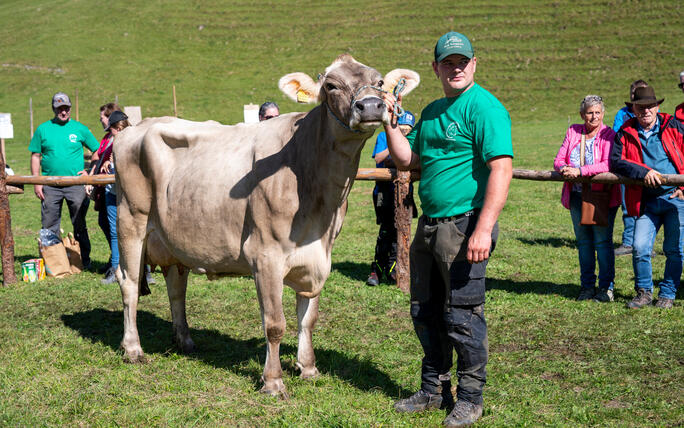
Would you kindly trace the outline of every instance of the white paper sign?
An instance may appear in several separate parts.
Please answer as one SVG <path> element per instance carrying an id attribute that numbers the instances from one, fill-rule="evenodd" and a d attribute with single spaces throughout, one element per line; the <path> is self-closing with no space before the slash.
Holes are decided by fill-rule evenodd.
<path id="1" fill-rule="evenodd" d="M 141 108 L 140 106 L 124 106 L 124 113 L 128 116 L 128 120 L 131 125 L 136 125 L 142 121 Z"/>
<path id="2" fill-rule="evenodd" d="M 13 126 L 11 122 L 11 113 L 0 113 L 0 138 L 9 139 L 13 139 Z"/>
<path id="3" fill-rule="evenodd" d="M 244 105 L 244 123 L 248 124 L 255 123 L 259 122 L 259 115 L 258 117 L 259 110 L 259 106 L 254 104 Z"/>

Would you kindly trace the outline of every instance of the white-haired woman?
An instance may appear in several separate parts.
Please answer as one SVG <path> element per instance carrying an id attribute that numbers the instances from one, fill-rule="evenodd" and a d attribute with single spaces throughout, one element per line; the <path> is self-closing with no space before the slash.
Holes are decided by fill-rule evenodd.
<path id="1" fill-rule="evenodd" d="M 592 299 L 602 302 L 613 301 L 613 292 L 615 272 L 614 266 L 613 233 L 614 218 L 621 201 L 620 186 L 612 185 L 608 226 L 591 226 L 581 225 L 582 184 L 566 182 L 563 187 L 561 201 L 564 207 L 569 209 L 576 238 L 579 258 L 581 288 L 578 300 L 587 300 Z M 615 135 L 614 131 L 603 123 L 605 109 L 602 98 L 596 95 L 588 95 L 581 101 L 579 113 L 584 123 L 571 125 L 568 129 L 564 140 L 554 161 L 554 169 L 567 178 L 575 178 L 579 176 L 590 176 L 609 171 L 609 157 Z M 600 191 L 605 189 L 606 184 L 591 184 L 591 191 Z M 597 258 L 599 266 L 598 285 L 597 291 L 595 269 Z M 580 160 L 583 152 L 584 160 Z"/>

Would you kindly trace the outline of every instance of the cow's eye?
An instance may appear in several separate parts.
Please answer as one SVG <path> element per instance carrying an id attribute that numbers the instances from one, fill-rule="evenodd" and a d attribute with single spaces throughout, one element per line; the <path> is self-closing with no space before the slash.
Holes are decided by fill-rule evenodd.
<path id="1" fill-rule="evenodd" d="M 338 88 L 334 85 L 330 83 L 326 83 L 326 88 L 328 91 L 332 91 L 337 89 Z"/>
<path id="2" fill-rule="evenodd" d="M 384 81 L 382 80 L 380 80 L 377 85 L 377 87 L 383 87 L 384 85 Z"/>

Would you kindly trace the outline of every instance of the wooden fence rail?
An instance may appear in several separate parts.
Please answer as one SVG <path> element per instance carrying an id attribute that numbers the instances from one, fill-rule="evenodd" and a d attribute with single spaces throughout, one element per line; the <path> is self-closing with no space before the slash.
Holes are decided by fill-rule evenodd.
<path id="1" fill-rule="evenodd" d="M 14 243 L 11 231 L 11 221 L 8 194 L 17 192 L 13 186 L 20 185 L 44 185 L 59 186 L 82 185 L 102 185 L 115 183 L 115 175 L 53 176 L 22 176 L 16 175 L 8 176 L 4 174 L 4 163 L 0 158 L 0 243 L 2 251 L 3 286 L 17 281 L 14 269 Z M 357 173 L 356 180 L 383 181 L 394 181 L 398 190 L 395 194 L 395 222 L 398 236 L 397 243 L 397 286 L 407 293 L 409 289 L 409 247 L 412 210 L 407 201 L 409 183 L 420 179 L 420 171 L 405 172 L 384 168 L 360 168 Z M 643 185 L 642 180 L 634 180 L 606 172 L 590 177 L 579 177 L 575 179 L 565 179 L 555 171 L 540 171 L 515 169 L 512 177 L 516 179 L 542 181 L 596 183 L 629 184 Z M 684 175 L 670 174 L 662 174 L 662 183 L 668 185 L 684 185 Z"/>

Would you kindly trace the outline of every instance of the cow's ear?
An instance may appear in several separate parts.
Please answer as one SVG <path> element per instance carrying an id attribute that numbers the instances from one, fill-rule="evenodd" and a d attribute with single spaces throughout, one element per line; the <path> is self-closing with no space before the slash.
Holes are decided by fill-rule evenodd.
<path id="1" fill-rule="evenodd" d="M 320 83 L 315 81 L 305 73 L 298 72 L 285 75 L 279 81 L 278 85 L 282 92 L 286 94 L 291 100 L 301 103 L 316 103 L 319 101 Z"/>
<path id="2" fill-rule="evenodd" d="M 414 71 L 406 69 L 394 69 L 385 75 L 383 89 L 389 92 L 392 92 L 401 79 L 405 78 L 405 85 L 401 93 L 404 96 L 411 92 L 415 88 L 417 87 L 420 82 L 420 75 Z"/>

